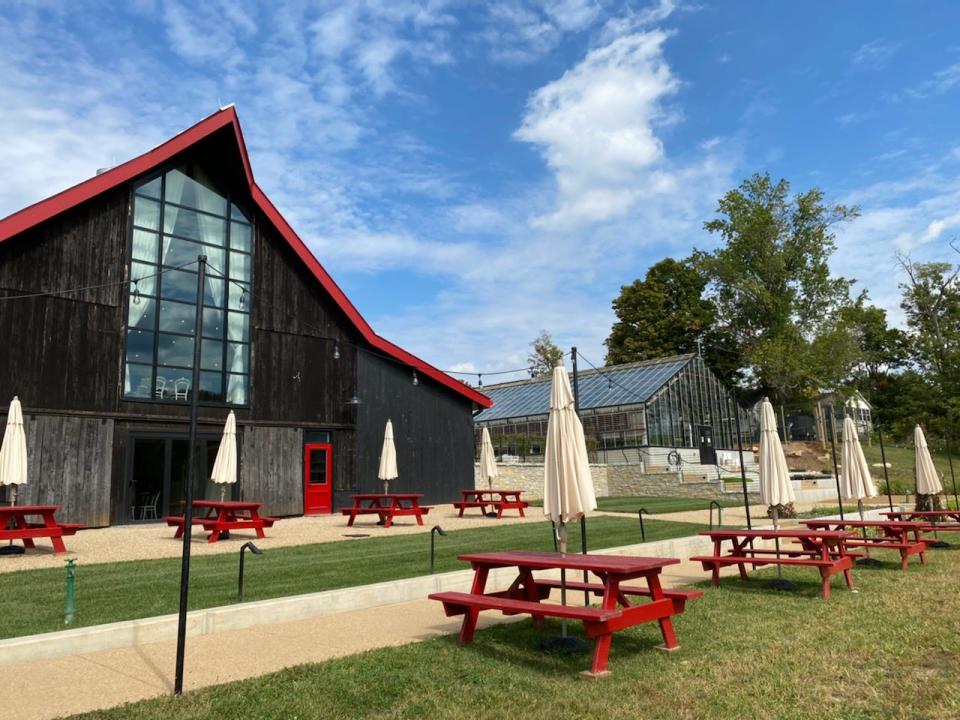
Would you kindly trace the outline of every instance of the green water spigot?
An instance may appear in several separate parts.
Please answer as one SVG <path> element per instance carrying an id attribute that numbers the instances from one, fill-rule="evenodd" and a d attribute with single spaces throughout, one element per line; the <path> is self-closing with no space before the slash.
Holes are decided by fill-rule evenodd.
<path id="1" fill-rule="evenodd" d="M 67 573 L 66 584 L 66 605 L 64 619 L 64 624 L 67 625 L 71 624 L 75 616 L 75 566 L 76 560 L 71 558 L 66 561 L 66 569 Z"/>

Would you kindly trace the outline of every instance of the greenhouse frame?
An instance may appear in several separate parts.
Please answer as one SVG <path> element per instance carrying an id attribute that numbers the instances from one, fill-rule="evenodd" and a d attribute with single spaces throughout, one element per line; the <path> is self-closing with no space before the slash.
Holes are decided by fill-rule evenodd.
<path id="1" fill-rule="evenodd" d="M 592 460 L 600 462 L 635 461 L 651 454 L 651 449 L 696 450 L 705 445 L 716 450 L 734 450 L 738 447 L 735 412 L 738 407 L 732 394 L 697 355 L 688 354 L 577 372 L 580 414 Z M 497 454 L 535 460 L 543 454 L 549 409 L 550 377 L 544 377 L 489 386 L 482 388 L 495 404 L 474 417 L 477 436 L 484 427 L 488 428 Z M 749 442 L 748 413 L 740 408 L 740 420 L 744 444 Z"/>

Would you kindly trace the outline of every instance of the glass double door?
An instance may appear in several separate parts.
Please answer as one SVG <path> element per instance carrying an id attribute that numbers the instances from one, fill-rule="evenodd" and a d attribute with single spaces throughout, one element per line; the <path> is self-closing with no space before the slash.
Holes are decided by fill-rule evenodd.
<path id="1" fill-rule="evenodd" d="M 163 516 L 182 514 L 188 471 L 189 442 L 186 435 L 135 435 L 130 438 L 129 448 L 130 456 L 128 479 L 128 521 L 135 522 L 160 520 Z M 201 437 L 197 439 L 195 451 L 194 499 L 220 499 L 224 488 L 209 481 L 210 476 L 219 446 L 219 437 Z M 232 499 L 237 490 L 237 483 L 226 487 L 224 499 Z"/>

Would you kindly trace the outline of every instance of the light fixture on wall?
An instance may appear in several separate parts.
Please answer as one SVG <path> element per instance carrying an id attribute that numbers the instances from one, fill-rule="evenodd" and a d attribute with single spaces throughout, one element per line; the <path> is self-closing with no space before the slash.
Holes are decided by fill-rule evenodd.
<path id="1" fill-rule="evenodd" d="M 413 370 L 412 375 L 412 382 L 413 386 L 417 386 L 419 385 L 419 381 L 418 376 L 416 370 Z"/>
<path id="2" fill-rule="evenodd" d="M 338 340 L 334 340 L 334 347 L 332 356 L 334 360 L 340 360 L 340 353 L 339 344 Z"/>
<path id="3" fill-rule="evenodd" d="M 355 391 L 354 391 L 350 398 L 346 400 L 344 404 L 350 406 L 357 406 L 363 403 L 362 402 L 357 395 Z"/>

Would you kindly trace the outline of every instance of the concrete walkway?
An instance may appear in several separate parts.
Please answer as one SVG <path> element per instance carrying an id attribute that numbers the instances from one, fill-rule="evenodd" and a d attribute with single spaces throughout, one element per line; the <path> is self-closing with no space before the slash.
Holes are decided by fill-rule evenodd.
<path id="1" fill-rule="evenodd" d="M 303 663 L 318 662 L 381 647 L 397 646 L 459 631 L 459 618 L 445 618 L 439 603 L 424 600 L 197 637 L 188 639 L 185 678 L 187 690 L 258 676 Z M 171 641 L 76 656 L 22 663 L 11 672 L 0 673 L 0 720 L 39 720 L 104 708 L 172 693 L 176 642 Z M 662 578 L 664 586 L 684 585 L 706 578 L 699 565 L 687 561 L 665 568 Z M 523 621 L 524 617 L 508 618 L 484 612 L 481 616 L 480 628 L 501 622 Z"/>

